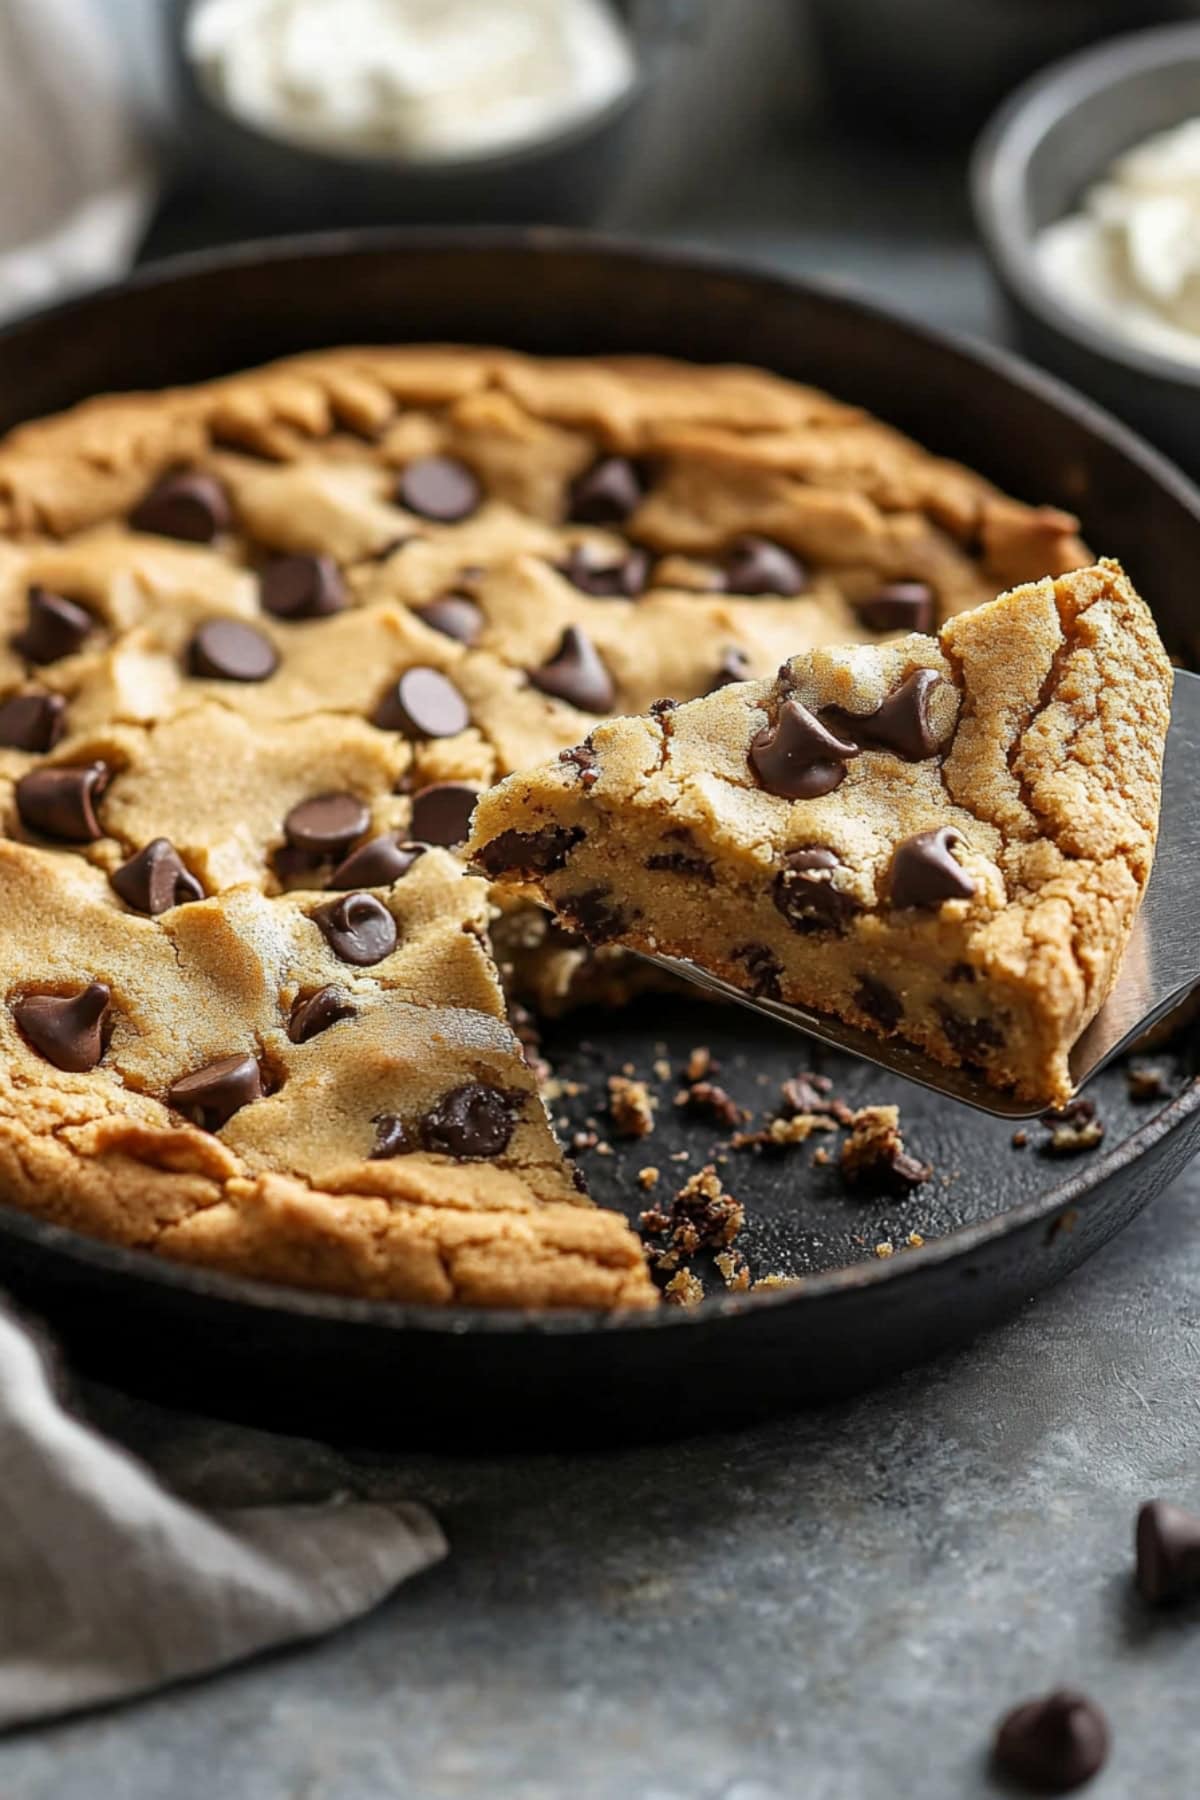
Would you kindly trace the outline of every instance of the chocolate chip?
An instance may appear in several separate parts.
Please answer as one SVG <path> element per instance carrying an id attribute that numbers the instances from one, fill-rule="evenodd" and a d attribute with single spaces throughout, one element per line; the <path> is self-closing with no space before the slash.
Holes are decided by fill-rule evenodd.
<path id="1" fill-rule="evenodd" d="M 792 597 L 802 592 L 808 584 L 807 572 L 803 564 L 787 549 L 767 538 L 753 534 L 745 534 L 734 541 L 725 561 L 725 585 L 729 592 L 748 596 L 773 595 Z"/>
<path id="2" fill-rule="evenodd" d="M 953 964 L 947 972 L 947 983 L 957 985 L 962 984 L 973 985 L 977 978 L 977 970 L 972 964 L 962 961 Z"/>
<path id="3" fill-rule="evenodd" d="M 136 530 L 200 544 L 209 544 L 231 524 L 231 511 L 225 487 L 213 476 L 197 471 L 179 471 L 162 478 L 149 490 L 130 515 L 130 524 Z"/>
<path id="4" fill-rule="evenodd" d="M 396 947 L 397 931 L 394 915 L 373 894 L 353 891 L 338 901 L 330 902 L 315 911 L 311 916 L 324 934 L 331 949 L 340 960 L 356 966 L 370 966 L 384 959 Z"/>
<path id="5" fill-rule="evenodd" d="M 573 482 L 569 492 L 568 517 L 575 522 L 599 525 L 622 523 L 640 504 L 645 495 L 645 484 L 637 465 L 624 456 L 610 455 L 599 459 Z"/>
<path id="6" fill-rule="evenodd" d="M 842 866 L 840 858 L 827 846 L 813 845 L 799 848 L 786 854 L 772 887 L 773 903 L 795 931 L 805 934 L 832 930 L 843 931 L 851 918 L 862 909 L 854 895 L 836 886 L 833 881 L 833 872 Z"/>
<path id="7" fill-rule="evenodd" d="M 511 829 L 503 832 L 480 849 L 475 860 L 487 874 L 497 875 L 505 871 L 531 876 L 550 873 L 564 866 L 572 849 L 586 835 L 580 827 L 548 826 L 536 832 L 526 833 Z"/>
<path id="8" fill-rule="evenodd" d="M 761 730 L 752 740 L 748 760 L 766 791 L 785 799 L 809 799 L 824 796 L 835 790 L 845 778 L 845 763 L 859 754 L 856 744 L 833 735 L 809 710 L 792 698 L 782 703 L 775 722 Z"/>
<path id="9" fill-rule="evenodd" d="M 984 1017 L 972 1018 L 962 1014 L 944 1002 L 938 1000 L 934 1006 L 945 1034 L 954 1052 L 968 1062 L 980 1060 L 986 1051 L 1003 1048 L 1005 1041 L 1004 1033 L 999 1025 Z"/>
<path id="10" fill-rule="evenodd" d="M 400 732 L 413 741 L 451 737 L 464 731 L 470 725 L 470 713 L 466 702 L 452 681 L 435 668 L 416 666 L 406 670 L 387 691 L 373 715 L 373 722 L 381 728 Z"/>
<path id="11" fill-rule="evenodd" d="M 523 1101 L 522 1096 L 474 1080 L 451 1090 L 425 1115 L 420 1124 L 421 1141 L 427 1151 L 463 1159 L 494 1158 L 505 1150 L 514 1132 Z"/>
<path id="12" fill-rule="evenodd" d="M 729 646 L 723 651 L 716 670 L 704 693 L 711 694 L 726 686 L 742 682 L 750 678 L 750 667 L 748 655 L 740 646 Z"/>
<path id="13" fill-rule="evenodd" d="M 556 565 L 558 571 L 578 589 L 592 597 L 635 598 L 645 591 L 650 571 L 650 556 L 644 551 L 633 546 L 615 560 L 597 561 L 584 546 L 576 546 L 570 550 L 564 561 Z"/>
<path id="14" fill-rule="evenodd" d="M 288 812 L 284 821 L 284 831 L 290 845 L 319 861 L 329 857 L 341 857 L 352 843 L 367 830 L 370 820 L 369 809 L 359 798 L 349 793 L 336 792 L 321 795 L 299 803 Z"/>
<path id="15" fill-rule="evenodd" d="M 1136 1527 L 1136 1583 L 1143 1600 L 1155 1607 L 1200 1593 L 1200 1517 L 1156 1498 L 1143 1504 L 1139 1510 Z"/>
<path id="16" fill-rule="evenodd" d="M 1103 1767 L 1109 1751 L 1109 1734 L 1106 1719 L 1098 1707 L 1087 1697 L 1070 1689 L 1059 1689 L 1042 1698 L 1023 1703 L 1005 1716 L 997 1727 L 992 1756 L 998 1770 L 1034 1793 L 1066 1793 L 1083 1785 Z"/>
<path id="17" fill-rule="evenodd" d="M 466 465 L 456 459 L 440 456 L 418 459 L 407 465 L 397 480 L 396 501 L 411 512 L 436 523 L 449 524 L 461 521 L 476 511 L 480 504 L 482 495 L 478 479 Z"/>
<path id="18" fill-rule="evenodd" d="M 892 907 L 936 908 L 950 899 L 970 899 L 976 892 L 976 883 L 951 854 L 952 847 L 962 841 L 962 835 L 955 827 L 942 827 L 915 834 L 896 845 L 888 874 L 888 888 Z"/>
<path id="19" fill-rule="evenodd" d="M 869 974 L 860 974 L 854 996 L 854 1003 L 886 1031 L 894 1031 L 899 1025 L 904 1015 L 904 1008 L 901 1000 L 888 984 Z"/>
<path id="20" fill-rule="evenodd" d="M 485 623 L 485 615 L 477 602 L 468 596 L 455 593 L 447 593 L 415 609 L 416 615 L 430 628 L 467 646 L 473 645 L 478 639 Z"/>
<path id="21" fill-rule="evenodd" d="M 465 841 L 469 835 L 471 818 L 478 798 L 478 789 L 463 783 L 443 782 L 428 785 L 413 796 L 412 806 L 411 837 L 420 842 L 450 848 Z"/>
<path id="22" fill-rule="evenodd" d="M 119 896 L 134 910 L 155 917 L 176 906 L 201 900 L 205 897 L 202 885 L 187 869 L 174 847 L 166 838 L 161 837 L 151 841 L 111 875 L 111 884 Z"/>
<path id="23" fill-rule="evenodd" d="M 898 580 L 884 585 L 868 598 L 854 603 L 857 616 L 868 629 L 879 632 L 899 631 L 925 633 L 933 627 L 935 614 L 935 593 L 927 583 L 916 580 Z"/>
<path id="24" fill-rule="evenodd" d="M 0 745 L 34 753 L 44 753 L 52 749 L 60 740 L 65 730 L 66 702 L 61 695 L 49 693 L 33 693 L 13 696 L 0 704 Z"/>
<path id="25" fill-rule="evenodd" d="M 27 661 L 38 664 L 49 664 L 73 654 L 79 650 L 94 625 L 93 616 L 79 603 L 35 584 L 27 591 L 27 618 L 24 630 L 13 638 L 14 647 Z"/>
<path id="26" fill-rule="evenodd" d="M 703 885 L 712 886 L 715 882 L 715 872 L 711 861 L 697 854 L 690 854 L 685 851 L 666 851 L 654 853 L 646 859 L 645 866 L 648 871 L 680 873 L 698 881 Z"/>
<path id="27" fill-rule="evenodd" d="M 725 1089 L 709 1081 L 703 1080 L 694 1083 L 686 1090 L 683 1100 L 684 1109 L 691 1114 L 710 1117 L 717 1124 L 731 1130 L 736 1130 L 741 1126 L 747 1116 L 743 1108 L 733 1101 Z"/>
<path id="28" fill-rule="evenodd" d="M 264 610 L 276 617 L 289 620 L 302 620 L 329 616 L 344 610 L 348 603 L 345 586 L 337 563 L 327 555 L 293 554 L 272 559 L 265 567 L 260 578 L 260 602 Z"/>
<path id="29" fill-rule="evenodd" d="M 195 1125 L 208 1132 L 217 1132 L 245 1105 L 262 1097 L 263 1089 L 260 1069 L 254 1056 L 247 1054 L 225 1056 L 174 1082 L 167 1091 L 167 1103 Z"/>
<path id="30" fill-rule="evenodd" d="M 830 1100 L 833 1084 L 829 1077 L 808 1073 L 803 1073 L 781 1083 L 781 1114 L 786 1117 L 813 1114 L 823 1116 L 831 1114 L 836 1103 Z"/>
<path id="31" fill-rule="evenodd" d="M 423 846 L 405 843 L 398 834 L 386 833 L 369 840 L 350 853 L 334 871 L 326 884 L 327 888 L 341 890 L 355 888 L 389 886 L 406 874 L 424 852 Z"/>
<path id="32" fill-rule="evenodd" d="M 409 1151 L 411 1147 L 403 1121 L 395 1114 L 381 1113 L 373 1116 L 371 1122 L 376 1128 L 374 1145 L 369 1154 L 369 1160 L 386 1160 Z"/>
<path id="33" fill-rule="evenodd" d="M 355 1016 L 355 1008 L 347 995 L 335 985 L 330 984 L 322 987 L 306 998 L 298 998 L 292 1007 L 287 1024 L 288 1036 L 293 1043 L 303 1044 L 341 1020 Z"/>
<path id="34" fill-rule="evenodd" d="M 615 698 L 615 686 L 612 677 L 588 636 L 576 626 L 568 626 L 553 654 L 541 667 L 528 671 L 530 683 L 542 692 L 565 701 L 583 711 L 604 714 L 612 709 Z"/>
<path id="35" fill-rule="evenodd" d="M 631 921 L 630 916 L 614 899 L 611 890 L 598 886 L 573 895 L 559 897 L 557 911 L 592 943 L 603 943 L 618 937 L 628 931 Z"/>
<path id="36" fill-rule="evenodd" d="M 929 710 L 931 695 L 944 679 L 936 671 L 924 668 L 913 672 L 872 714 L 853 714 L 840 706 L 822 709 L 822 721 L 861 748 L 878 748 L 890 751 L 908 761 L 924 760 L 937 754 L 939 746 L 933 728 Z"/>
<path id="37" fill-rule="evenodd" d="M 749 990 L 754 996 L 777 1000 L 781 998 L 782 967 L 771 950 L 762 944 L 749 944 L 732 949 L 731 955 L 746 966 Z"/>
<path id="38" fill-rule="evenodd" d="M 652 717 L 661 718 L 678 709 L 680 703 L 677 699 L 670 697 L 661 697 L 652 702 L 648 710 Z"/>
<path id="39" fill-rule="evenodd" d="M 97 761 L 87 765 L 33 770 L 19 779 L 14 790 L 20 819 L 28 829 L 48 837 L 75 843 L 92 842 L 104 835 L 93 808 L 110 783 L 111 771 L 105 763 Z"/>
<path id="40" fill-rule="evenodd" d="M 38 994 L 24 996 L 13 1003 L 13 1014 L 18 1027 L 35 1050 L 55 1067 L 63 1071 L 77 1073 L 89 1071 L 99 1063 L 103 1054 L 102 1029 L 111 999 L 110 988 L 97 980 L 69 996 Z"/>
<path id="41" fill-rule="evenodd" d="M 594 786 L 600 775 L 600 770 L 597 756 L 591 744 L 585 740 L 585 743 L 559 751 L 558 761 L 577 770 L 579 785 L 586 790 Z"/>
<path id="42" fill-rule="evenodd" d="M 188 650 L 189 671 L 195 676 L 246 683 L 256 683 L 268 679 L 278 667 L 279 656 L 270 640 L 251 627 L 233 619 L 221 618 L 207 621 L 194 634 Z"/>

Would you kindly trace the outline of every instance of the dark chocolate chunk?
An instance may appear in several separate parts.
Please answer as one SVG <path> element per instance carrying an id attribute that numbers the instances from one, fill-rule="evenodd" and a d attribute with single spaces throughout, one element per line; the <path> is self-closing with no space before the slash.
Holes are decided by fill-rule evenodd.
<path id="1" fill-rule="evenodd" d="M 841 866 L 840 858 L 826 846 L 813 845 L 799 848 L 786 854 L 773 884 L 772 896 L 775 906 L 793 928 L 800 933 L 844 930 L 848 922 L 862 907 L 854 895 L 837 887 L 833 881 L 833 872 Z"/>
<path id="2" fill-rule="evenodd" d="M 287 1024 L 288 1036 L 294 1044 L 304 1043 L 341 1020 L 355 1016 L 355 1008 L 345 992 L 332 983 L 317 990 L 306 998 L 298 998 L 292 1007 Z"/>
<path id="3" fill-rule="evenodd" d="M 968 1017 L 941 1001 L 937 1001 L 935 1007 L 945 1035 L 955 1053 L 967 1061 L 978 1061 L 988 1049 L 1001 1049 L 1005 1043 L 1004 1033 L 998 1024 L 985 1017 Z"/>
<path id="4" fill-rule="evenodd" d="M 568 518 L 576 522 L 598 525 L 621 524 L 640 504 L 645 492 L 645 484 L 637 465 L 624 456 L 614 455 L 601 458 L 572 483 L 568 503 Z"/>
<path id="5" fill-rule="evenodd" d="M 706 886 L 715 885 L 715 872 L 712 862 L 698 854 L 685 851 L 664 851 L 652 854 L 646 861 L 645 866 L 649 871 L 678 873 L 689 877 Z"/>
<path id="6" fill-rule="evenodd" d="M 86 765 L 32 770 L 17 781 L 15 791 L 16 803 L 21 820 L 28 829 L 51 838 L 74 843 L 93 842 L 104 834 L 93 809 L 109 784 L 112 771 L 101 760 Z"/>
<path id="7" fill-rule="evenodd" d="M 660 719 L 678 709 L 680 703 L 677 699 L 670 697 L 661 697 L 652 702 L 648 710 L 651 716 Z"/>
<path id="8" fill-rule="evenodd" d="M 904 1015 L 903 1003 L 892 988 L 876 977 L 864 973 L 860 975 L 854 996 L 855 1004 L 887 1031 L 896 1030 Z"/>
<path id="9" fill-rule="evenodd" d="M 311 916 L 323 933 L 331 949 L 340 960 L 356 966 L 370 966 L 384 959 L 396 947 L 397 931 L 394 915 L 373 894 L 355 891 L 320 907 Z"/>
<path id="10" fill-rule="evenodd" d="M 713 1082 L 702 1080 L 692 1084 L 685 1091 L 683 1102 L 684 1109 L 689 1113 L 710 1118 L 719 1125 L 731 1130 L 736 1130 L 741 1126 L 747 1116 L 743 1108 L 733 1101 L 725 1089 Z"/>
<path id="11" fill-rule="evenodd" d="M 559 761 L 576 769 L 580 786 L 586 790 L 594 786 L 600 775 L 600 770 L 596 754 L 590 743 L 586 742 L 560 751 L 558 757 Z"/>
<path id="12" fill-rule="evenodd" d="M 173 1083 L 167 1092 L 167 1103 L 195 1125 L 208 1132 L 217 1132 L 245 1105 L 262 1097 L 263 1091 L 261 1073 L 255 1057 L 247 1053 L 220 1058 Z"/>
<path id="13" fill-rule="evenodd" d="M 953 964 L 947 972 L 947 982 L 956 985 L 962 984 L 973 985 L 977 978 L 977 971 L 973 965 L 964 961 L 960 961 Z"/>
<path id="14" fill-rule="evenodd" d="M 288 812 L 284 821 L 285 834 L 291 847 L 317 860 L 343 856 L 350 845 L 367 830 L 370 822 L 369 808 L 356 795 L 335 791 L 299 803 Z"/>
<path id="15" fill-rule="evenodd" d="M 1021 1704 L 1003 1718 L 996 1731 L 992 1757 L 998 1771 L 1035 1793 L 1067 1793 L 1083 1785 L 1103 1767 L 1109 1751 L 1109 1732 L 1104 1715 L 1091 1699 L 1073 1690 L 1059 1689 L 1044 1697 Z"/>
<path id="16" fill-rule="evenodd" d="M 276 617 L 289 620 L 302 620 L 329 616 L 344 610 L 348 603 L 345 586 L 337 563 L 327 555 L 293 554 L 272 559 L 263 570 L 260 580 L 260 602 L 264 610 Z"/>
<path id="17" fill-rule="evenodd" d="M 450 848 L 465 841 L 469 835 L 471 818 L 478 798 L 478 788 L 454 781 L 429 784 L 414 795 L 412 803 L 411 837 L 419 842 Z"/>
<path id="18" fill-rule="evenodd" d="M 928 633 L 931 629 L 935 619 L 934 591 L 927 583 L 917 580 L 898 580 L 886 584 L 865 599 L 855 603 L 855 610 L 859 619 L 868 629 L 879 632 L 900 631 L 914 633 Z"/>
<path id="19" fill-rule="evenodd" d="M 151 841 L 111 875 L 111 885 L 128 906 L 141 913 L 156 916 L 176 906 L 201 900 L 205 897 L 202 885 L 187 869 L 174 847 L 166 838 L 160 837 Z"/>
<path id="20" fill-rule="evenodd" d="M 198 471 L 177 471 L 162 478 L 150 489 L 130 514 L 130 524 L 136 530 L 200 544 L 209 544 L 231 524 L 231 511 L 225 487 L 215 477 Z"/>
<path id="21" fill-rule="evenodd" d="M 497 1156 L 505 1150 L 511 1140 L 523 1102 L 523 1096 L 473 1080 L 451 1090 L 425 1115 L 420 1124 L 421 1141 L 426 1150 L 463 1159 L 483 1159 Z"/>
<path id="22" fill-rule="evenodd" d="M 397 481 L 396 501 L 408 510 L 433 522 L 447 524 L 459 522 L 474 513 L 480 505 L 482 493 L 479 481 L 471 469 L 459 460 L 443 456 L 434 456 L 413 461 L 403 470 Z"/>
<path id="23" fill-rule="evenodd" d="M 573 848 L 585 835 L 581 827 L 548 826 L 538 831 L 529 833 L 507 829 L 481 848 L 475 860 L 487 874 L 498 875 L 505 870 L 531 876 L 550 873 L 564 866 Z"/>
<path id="24" fill-rule="evenodd" d="M 52 749 L 60 740 L 65 730 L 66 702 L 61 695 L 50 693 L 32 693 L 13 696 L 0 704 L 0 745 L 33 753 L 44 753 Z"/>
<path id="25" fill-rule="evenodd" d="M 446 593 L 415 609 L 416 615 L 430 628 L 467 646 L 473 645 L 478 639 L 485 623 L 485 615 L 477 602 L 468 596 L 455 593 Z"/>
<path id="26" fill-rule="evenodd" d="M 386 1160 L 409 1151 L 411 1147 L 403 1121 L 396 1114 L 380 1113 L 372 1117 L 371 1122 L 376 1128 L 374 1145 L 369 1154 L 369 1160 Z"/>
<path id="27" fill-rule="evenodd" d="M 1157 1499 L 1143 1503 L 1138 1513 L 1136 1527 L 1136 1583 L 1143 1600 L 1156 1606 L 1193 1596 L 1200 1592 L 1200 1517 L 1170 1503 Z"/>
<path id="28" fill-rule="evenodd" d="M 271 641 L 252 627 L 230 617 L 207 620 L 194 634 L 188 649 L 189 672 L 198 677 L 254 684 L 268 679 L 278 667 L 279 657 Z"/>
<path id="29" fill-rule="evenodd" d="M 929 710 L 930 696 L 943 679 L 936 671 L 924 668 L 914 671 L 872 714 L 854 714 L 839 706 L 822 709 L 821 721 L 863 749 L 872 748 L 887 750 L 909 761 L 925 760 L 938 754 L 938 743 L 933 731 Z"/>
<path id="30" fill-rule="evenodd" d="M 396 833 L 385 833 L 367 841 L 349 854 L 334 871 L 325 885 L 336 890 L 389 886 L 406 874 L 424 851 L 423 846 L 405 843 Z"/>
<path id="31" fill-rule="evenodd" d="M 27 620 L 24 628 L 13 640 L 14 647 L 27 661 L 41 665 L 52 663 L 73 654 L 79 650 L 95 623 L 91 614 L 75 601 L 35 584 L 27 591 Z"/>
<path id="32" fill-rule="evenodd" d="M 752 943 L 735 948 L 731 953 L 734 958 L 744 964 L 747 972 L 749 991 L 758 998 L 781 999 L 782 967 L 772 951 L 764 945 Z"/>
<path id="33" fill-rule="evenodd" d="M 104 1048 L 102 1030 L 111 999 L 110 989 L 105 983 L 96 981 L 68 996 L 41 994 L 26 995 L 13 1002 L 13 1014 L 19 1029 L 35 1050 L 57 1069 L 75 1073 L 90 1071 L 100 1062 Z"/>
<path id="34" fill-rule="evenodd" d="M 716 670 L 705 692 L 711 694 L 726 686 L 741 682 L 750 678 L 750 667 L 747 653 L 740 647 L 735 645 L 728 647 L 723 651 Z"/>
<path id="35" fill-rule="evenodd" d="M 800 594 L 809 583 L 806 568 L 793 553 L 771 540 L 755 534 L 745 534 L 733 542 L 725 562 L 725 585 L 729 592 L 749 596 L 772 595 L 791 597 Z"/>
<path id="36" fill-rule="evenodd" d="M 414 741 L 451 737 L 464 731 L 470 725 L 470 713 L 466 702 L 453 682 L 436 668 L 418 665 L 406 670 L 387 691 L 373 715 L 373 723 L 383 729 L 398 731 Z"/>
<path id="37" fill-rule="evenodd" d="M 629 916 L 617 902 L 609 889 L 600 886 L 572 895 L 560 897 L 557 903 L 558 912 L 585 937 L 592 943 L 602 943 L 618 937 L 627 931 L 631 922 Z"/>
<path id="38" fill-rule="evenodd" d="M 806 1072 L 782 1082 L 780 1090 L 781 1099 L 780 1114 L 787 1118 L 803 1115 L 833 1116 L 843 1103 L 830 1099 L 833 1083 L 829 1077 Z"/>
<path id="39" fill-rule="evenodd" d="M 838 788 L 846 774 L 845 763 L 860 754 L 856 744 L 833 735 L 809 710 L 792 698 L 782 704 L 774 723 L 763 728 L 752 741 L 748 758 L 763 787 L 771 794 L 788 799 L 810 799 L 826 795 Z"/>
<path id="40" fill-rule="evenodd" d="M 565 701 L 583 711 L 604 714 L 612 709 L 615 698 L 615 682 L 588 636 L 576 626 L 568 626 L 553 654 L 541 667 L 527 671 L 530 682 L 542 692 Z"/>
<path id="41" fill-rule="evenodd" d="M 581 545 L 570 550 L 564 561 L 556 565 L 558 571 L 578 589 L 591 597 L 635 598 L 645 591 L 650 572 L 650 557 L 644 550 L 632 546 L 616 560 L 597 561 L 591 552 Z"/>
<path id="42" fill-rule="evenodd" d="M 952 856 L 952 847 L 962 841 L 962 835 L 955 827 L 942 827 L 915 834 L 899 843 L 893 853 L 888 876 L 888 889 L 892 906 L 896 908 L 916 907 L 935 908 L 950 900 L 971 898 L 976 891 L 976 883 Z"/>

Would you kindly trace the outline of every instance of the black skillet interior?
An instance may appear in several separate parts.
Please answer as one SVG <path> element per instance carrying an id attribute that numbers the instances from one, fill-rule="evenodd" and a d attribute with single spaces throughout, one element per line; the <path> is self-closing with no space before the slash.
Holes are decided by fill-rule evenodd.
<path id="1" fill-rule="evenodd" d="M 811 1145 L 775 1159 L 735 1152 L 723 1172 L 749 1213 L 743 1240 L 756 1273 L 807 1276 L 799 1288 L 728 1297 L 714 1279 L 703 1307 L 638 1321 L 481 1316 L 304 1296 L 173 1268 L 5 1213 L 0 1216 L 0 1274 L 17 1297 L 50 1318 L 82 1365 L 143 1391 L 267 1423 L 360 1438 L 508 1444 L 667 1434 L 853 1388 L 977 1330 L 1080 1262 L 1166 1183 L 1200 1141 L 1200 1094 L 1187 1047 L 1163 1058 L 1171 1101 L 1134 1104 L 1118 1069 L 1093 1088 L 1108 1130 L 1104 1146 L 1067 1165 L 1047 1157 L 1040 1128 L 1017 1150 L 1010 1125 L 985 1119 L 727 1008 L 662 999 L 553 1026 L 546 1042 L 559 1073 L 580 1090 L 555 1104 L 574 1132 L 598 1109 L 606 1074 L 629 1062 L 661 1094 L 660 1123 L 650 1140 L 582 1153 L 595 1197 L 635 1214 L 646 1201 L 635 1172 L 658 1165 L 660 1195 L 710 1154 L 718 1133 L 672 1107 L 679 1069 L 694 1044 L 711 1046 L 734 1099 L 761 1112 L 787 1075 L 823 1067 L 850 1102 L 900 1099 L 910 1147 L 935 1165 L 934 1179 L 905 1201 L 877 1190 L 850 1196 L 831 1169 L 814 1166 Z M 541 352 L 657 351 L 704 360 L 752 360 L 858 401 L 942 451 L 966 460 L 1018 495 L 1079 511 L 1092 544 L 1122 558 L 1156 611 L 1168 640 L 1184 648 L 1195 638 L 1193 570 L 1200 565 L 1200 496 L 1126 432 L 1006 357 L 962 348 L 825 289 L 559 232 L 349 235 L 189 259 L 0 333 L 0 426 L 102 390 L 191 381 L 299 349 L 356 341 L 489 340 Z"/>

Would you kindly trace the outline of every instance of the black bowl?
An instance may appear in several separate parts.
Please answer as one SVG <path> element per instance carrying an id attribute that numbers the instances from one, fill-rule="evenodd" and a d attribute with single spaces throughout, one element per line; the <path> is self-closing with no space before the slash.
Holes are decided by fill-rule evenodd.
<path id="1" fill-rule="evenodd" d="M 1033 248 L 1037 232 L 1075 209 L 1086 190 L 1120 154 L 1153 134 L 1200 113 L 1200 24 L 1161 29 L 1119 38 L 1055 65 L 1017 91 L 988 125 L 974 152 L 971 169 L 972 196 L 979 229 L 1021 345 L 1031 355 L 1129 421 L 1193 473 L 1200 474 L 1200 365 L 1192 366 L 1123 340 L 1063 303 L 1040 275 Z"/>

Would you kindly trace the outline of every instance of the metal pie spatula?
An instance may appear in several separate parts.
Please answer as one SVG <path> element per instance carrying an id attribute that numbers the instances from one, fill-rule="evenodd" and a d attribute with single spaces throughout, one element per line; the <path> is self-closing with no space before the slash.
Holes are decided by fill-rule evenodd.
<path id="1" fill-rule="evenodd" d="M 1115 986 L 1099 1013 L 1076 1042 L 1070 1056 L 1071 1077 L 1077 1089 L 1200 986 L 1200 677 L 1177 672 L 1164 766 L 1160 832 L 1152 875 Z M 751 996 L 682 958 L 654 957 L 647 960 L 710 991 L 791 1026 L 839 1050 L 851 1052 L 891 1072 L 995 1116 L 1016 1119 L 1033 1118 L 1044 1109 L 994 1089 L 964 1070 L 947 1067 L 897 1039 L 878 1037 L 817 1011 Z"/>

